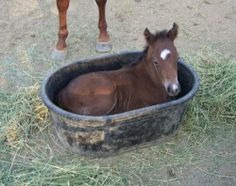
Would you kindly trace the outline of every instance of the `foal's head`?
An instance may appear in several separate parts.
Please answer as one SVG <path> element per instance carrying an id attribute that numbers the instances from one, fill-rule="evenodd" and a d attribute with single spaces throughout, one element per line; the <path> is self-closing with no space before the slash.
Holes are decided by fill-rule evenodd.
<path id="1" fill-rule="evenodd" d="M 179 86 L 177 71 L 178 53 L 175 46 L 174 45 L 174 40 L 176 39 L 178 32 L 178 28 L 177 24 L 174 23 L 172 28 L 168 31 L 166 30 L 153 34 L 146 28 L 144 32 L 144 35 L 148 44 L 146 58 L 150 64 L 151 63 L 158 77 L 159 77 L 169 96 L 176 96 L 180 91 L 180 84 Z"/>

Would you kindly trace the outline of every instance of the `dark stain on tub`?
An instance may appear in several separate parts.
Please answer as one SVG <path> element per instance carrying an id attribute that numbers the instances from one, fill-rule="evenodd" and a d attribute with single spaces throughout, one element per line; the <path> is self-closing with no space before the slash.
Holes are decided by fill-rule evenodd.
<path id="1" fill-rule="evenodd" d="M 110 129 L 107 135 L 105 140 L 109 145 L 113 146 L 115 145 L 117 149 L 118 149 L 124 146 L 130 146 L 138 144 L 142 142 L 147 142 L 160 137 L 162 133 L 163 130 L 161 125 L 160 124 L 162 119 L 166 119 L 164 118 L 158 118 L 160 119 L 152 118 L 148 118 L 144 119 L 140 119 L 138 123 L 131 120 L 120 126 L 115 128 Z"/>

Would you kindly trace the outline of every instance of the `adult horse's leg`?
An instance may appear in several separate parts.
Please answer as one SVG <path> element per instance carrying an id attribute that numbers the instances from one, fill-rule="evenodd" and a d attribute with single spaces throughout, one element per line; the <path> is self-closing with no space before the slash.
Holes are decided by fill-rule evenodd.
<path id="1" fill-rule="evenodd" d="M 107 0 L 96 0 L 97 6 L 98 6 L 99 14 L 98 26 L 99 30 L 99 34 L 96 46 L 96 51 L 101 52 L 107 52 L 111 50 L 112 48 L 112 44 L 110 40 L 109 35 L 107 31 L 107 25 L 105 13 L 105 8 Z"/>
<path id="2" fill-rule="evenodd" d="M 67 48 L 66 42 L 67 41 L 65 41 L 68 35 L 67 24 L 66 18 L 67 16 L 67 11 L 69 7 L 69 4 L 70 0 L 57 0 L 57 6 L 59 14 L 59 25 L 58 40 L 56 46 L 53 51 L 51 56 L 53 59 L 60 60 L 64 60 L 66 56 L 67 51 L 66 46 Z"/>

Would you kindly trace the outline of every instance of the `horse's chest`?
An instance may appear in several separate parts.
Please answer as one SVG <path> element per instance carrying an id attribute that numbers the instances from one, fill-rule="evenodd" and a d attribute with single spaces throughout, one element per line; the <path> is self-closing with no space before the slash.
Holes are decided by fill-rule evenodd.
<path id="1" fill-rule="evenodd" d="M 145 86 L 139 86 L 139 88 L 130 86 L 132 87 L 124 87 L 121 89 L 120 90 L 118 95 L 118 102 L 117 106 L 123 108 L 121 109 L 130 110 L 140 108 L 164 102 L 166 101 L 166 95 L 162 88 L 157 88 Z"/>
<path id="2" fill-rule="evenodd" d="M 140 92 L 138 94 L 137 100 L 138 100 L 144 104 L 150 105 L 160 103 L 165 101 L 167 96 L 166 95 L 165 91 L 162 88 L 150 87 L 147 86 L 140 90 Z"/>

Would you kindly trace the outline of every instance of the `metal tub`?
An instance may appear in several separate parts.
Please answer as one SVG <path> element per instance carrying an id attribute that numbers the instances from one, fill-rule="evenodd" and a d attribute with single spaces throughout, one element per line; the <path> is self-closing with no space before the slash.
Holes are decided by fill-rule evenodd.
<path id="1" fill-rule="evenodd" d="M 59 140 L 64 147 L 70 150 L 84 155 L 107 156 L 125 151 L 131 150 L 137 147 L 150 145 L 162 142 L 176 134 L 180 126 L 186 109 L 186 105 L 197 92 L 199 85 L 199 80 L 197 75 L 193 68 L 185 64 L 183 59 L 179 59 L 178 68 L 179 81 L 181 85 L 182 91 L 177 99 L 161 104 L 138 109 L 118 114 L 102 116 L 88 116 L 71 113 L 60 108 L 55 103 L 55 99 L 58 92 L 69 83 L 68 82 L 78 75 L 95 71 L 108 70 L 112 70 L 120 68 L 125 65 L 138 61 L 143 54 L 142 52 L 126 52 L 118 54 L 108 55 L 96 58 L 80 60 L 60 68 L 49 75 L 43 82 L 41 92 L 41 97 L 45 105 L 47 106 L 51 113 L 54 124 L 54 127 Z"/>

